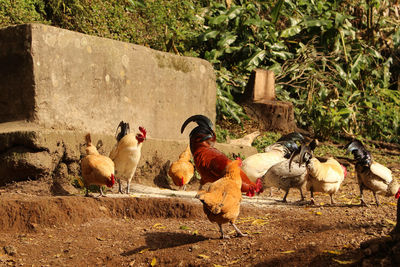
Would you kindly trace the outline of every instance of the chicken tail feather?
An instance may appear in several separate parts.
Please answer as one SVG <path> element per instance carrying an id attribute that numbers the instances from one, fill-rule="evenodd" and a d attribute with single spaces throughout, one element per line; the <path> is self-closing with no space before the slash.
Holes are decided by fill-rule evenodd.
<path id="1" fill-rule="evenodd" d="M 318 144 L 318 140 L 316 138 L 309 143 L 309 145 L 302 145 L 300 151 L 300 155 L 299 166 L 301 166 L 301 164 L 305 163 L 307 164 L 312 157 L 313 153 L 313 152 Z"/>
<path id="2" fill-rule="evenodd" d="M 187 125 L 191 122 L 195 122 L 200 126 L 204 128 L 206 128 L 212 131 L 213 124 L 212 123 L 210 119 L 203 115 L 193 115 L 186 120 L 181 127 L 181 132 L 182 134 Z"/>
<path id="3" fill-rule="evenodd" d="M 125 123 L 124 121 L 121 121 L 118 126 L 116 130 L 116 133 L 117 133 L 120 128 L 120 132 L 117 134 L 116 134 L 116 138 L 118 142 L 126 135 L 129 133 L 130 129 L 129 123 Z"/>
<path id="4" fill-rule="evenodd" d="M 369 166 L 370 164 L 371 159 L 371 155 L 370 153 L 364 146 L 361 141 L 360 141 L 356 139 L 346 145 L 345 148 L 347 149 L 347 153 L 352 153 L 356 161 L 361 162 L 365 161 Z"/>
<path id="5" fill-rule="evenodd" d="M 288 141 L 294 141 L 292 142 L 299 141 L 304 141 L 304 136 L 297 132 L 293 132 L 291 133 L 290 133 L 281 137 L 281 138 L 277 140 L 277 142 Z"/>

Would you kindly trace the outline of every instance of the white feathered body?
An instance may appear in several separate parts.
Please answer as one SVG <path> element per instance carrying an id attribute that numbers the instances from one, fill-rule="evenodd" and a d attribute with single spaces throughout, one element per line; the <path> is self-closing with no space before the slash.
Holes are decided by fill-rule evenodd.
<path id="1" fill-rule="evenodd" d="M 344 179 L 344 171 L 342 167 L 338 161 L 333 158 L 328 158 L 327 162 L 321 162 L 316 158 L 312 158 L 307 166 L 308 174 L 307 185 L 307 191 L 312 187 L 314 192 L 323 192 L 332 195 L 338 191 Z"/>
<path id="2" fill-rule="evenodd" d="M 143 143 L 138 143 L 135 134 L 130 133 L 124 136 L 114 147 L 110 153 L 110 158 L 115 162 L 115 166 L 116 178 L 124 180 L 130 183 L 136 171 L 141 155 L 141 150 Z"/>
<path id="3" fill-rule="evenodd" d="M 357 177 L 359 184 L 363 184 L 366 188 L 376 193 L 386 196 L 391 196 L 395 195 L 399 188 L 398 182 L 392 176 L 391 170 L 384 166 L 374 161 L 373 161 L 370 167 L 365 167 L 360 165 L 356 165 L 356 169 Z"/>
<path id="4" fill-rule="evenodd" d="M 259 153 L 250 156 L 243 160 L 242 169 L 248 177 L 252 182 L 256 182 L 257 179 L 262 177 L 272 166 L 286 159 L 284 156 L 285 154 L 285 147 L 279 144 L 275 144 L 271 146 L 269 152 Z"/>
<path id="5" fill-rule="evenodd" d="M 307 171 L 306 166 L 304 163 L 299 166 L 298 161 L 294 160 L 292 161 L 290 171 L 289 168 L 289 158 L 276 164 L 271 167 L 261 179 L 263 183 L 263 187 L 275 187 L 280 188 L 286 191 L 292 188 L 301 188 L 305 185 L 307 177 Z"/>

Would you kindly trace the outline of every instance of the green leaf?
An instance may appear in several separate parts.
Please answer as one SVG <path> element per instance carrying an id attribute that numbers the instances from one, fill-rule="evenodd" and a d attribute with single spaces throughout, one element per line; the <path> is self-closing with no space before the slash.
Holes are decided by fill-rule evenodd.
<path id="1" fill-rule="evenodd" d="M 223 34 L 218 42 L 217 46 L 221 48 L 227 47 L 231 44 L 234 43 L 238 36 L 233 34 L 229 32 L 224 34 Z"/>
<path id="2" fill-rule="evenodd" d="M 209 24 L 212 25 L 219 25 L 223 23 L 223 22 L 227 22 L 228 20 L 228 16 L 226 15 L 219 15 L 219 16 L 212 18 L 209 20 Z"/>
<path id="3" fill-rule="evenodd" d="M 276 56 L 284 60 L 286 60 L 292 58 L 293 58 L 293 54 L 289 52 L 281 51 L 271 51 L 271 55 Z"/>
<path id="4" fill-rule="evenodd" d="M 266 55 L 267 54 L 265 50 L 261 50 L 257 52 L 248 60 L 247 65 L 247 69 L 253 69 L 259 66 L 259 65 L 264 59 Z"/>
<path id="5" fill-rule="evenodd" d="M 282 31 L 280 35 L 282 38 L 286 38 L 294 36 L 301 32 L 302 28 L 298 25 L 292 27 L 290 27 Z"/>
<path id="6" fill-rule="evenodd" d="M 215 39 L 218 35 L 220 32 L 221 31 L 214 30 L 212 31 L 210 31 L 202 35 L 201 38 L 202 41 L 206 41 L 211 39 Z"/>
<path id="7" fill-rule="evenodd" d="M 305 26 L 308 27 L 315 27 L 328 26 L 332 24 L 333 23 L 329 20 L 310 19 L 308 19 L 304 21 Z"/>
<path id="8" fill-rule="evenodd" d="M 272 10 L 271 13 L 271 21 L 273 24 L 277 24 L 276 23 L 279 17 L 284 1 L 285 0 L 278 0 L 276 4 Z"/>
<path id="9" fill-rule="evenodd" d="M 232 6 L 228 14 L 227 15 L 230 20 L 231 20 L 241 15 L 242 11 L 242 7 L 238 6 Z"/>

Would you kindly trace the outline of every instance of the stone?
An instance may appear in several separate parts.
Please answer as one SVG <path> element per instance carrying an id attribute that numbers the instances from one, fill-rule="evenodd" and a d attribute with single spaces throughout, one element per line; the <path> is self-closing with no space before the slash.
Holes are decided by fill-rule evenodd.
<path id="1" fill-rule="evenodd" d="M 179 132 L 181 125 L 190 115 L 203 114 L 215 122 L 216 110 L 216 87 L 214 70 L 210 63 L 203 59 L 180 56 L 151 49 L 146 47 L 88 35 L 40 24 L 24 24 L 0 29 L 0 117 L 0 122 L 20 121 L 26 120 L 47 129 L 58 129 L 88 131 L 94 133 L 114 134 L 121 119 L 131 124 L 131 130 L 137 131 L 139 125 L 145 127 L 152 138 L 185 139 Z"/>

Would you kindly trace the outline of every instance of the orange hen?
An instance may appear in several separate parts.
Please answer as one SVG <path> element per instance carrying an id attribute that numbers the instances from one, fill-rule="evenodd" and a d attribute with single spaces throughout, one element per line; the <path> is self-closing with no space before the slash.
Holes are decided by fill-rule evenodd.
<path id="1" fill-rule="evenodd" d="M 185 190 L 186 186 L 186 184 L 190 181 L 194 174 L 194 167 L 190 161 L 191 157 L 190 146 L 188 145 L 185 151 L 181 153 L 178 160 L 172 163 L 169 169 L 168 174 L 171 178 L 175 185 L 179 186 Z"/>
<path id="2" fill-rule="evenodd" d="M 89 196 L 88 187 L 90 185 L 100 185 L 100 196 L 104 196 L 102 190 L 102 186 L 112 187 L 115 183 L 114 172 L 114 165 L 113 161 L 109 158 L 105 156 L 99 154 L 95 146 L 91 144 L 91 139 L 90 134 L 87 134 L 85 138 L 86 140 L 86 152 L 88 155 L 82 159 L 81 164 L 81 171 L 83 180 L 86 190 L 86 195 L 84 196 Z"/>
<path id="3" fill-rule="evenodd" d="M 242 183 L 240 166 L 241 162 L 240 158 L 229 163 L 227 167 L 227 172 L 225 176 L 211 184 L 207 191 L 201 190 L 196 196 L 203 204 L 203 209 L 209 220 L 218 224 L 221 235 L 221 239 L 228 238 L 223 231 L 222 225 L 229 222 L 234 228 L 239 236 L 246 236 L 237 227 L 235 223 L 240 211 L 240 203 L 242 199 L 241 189 Z"/>

